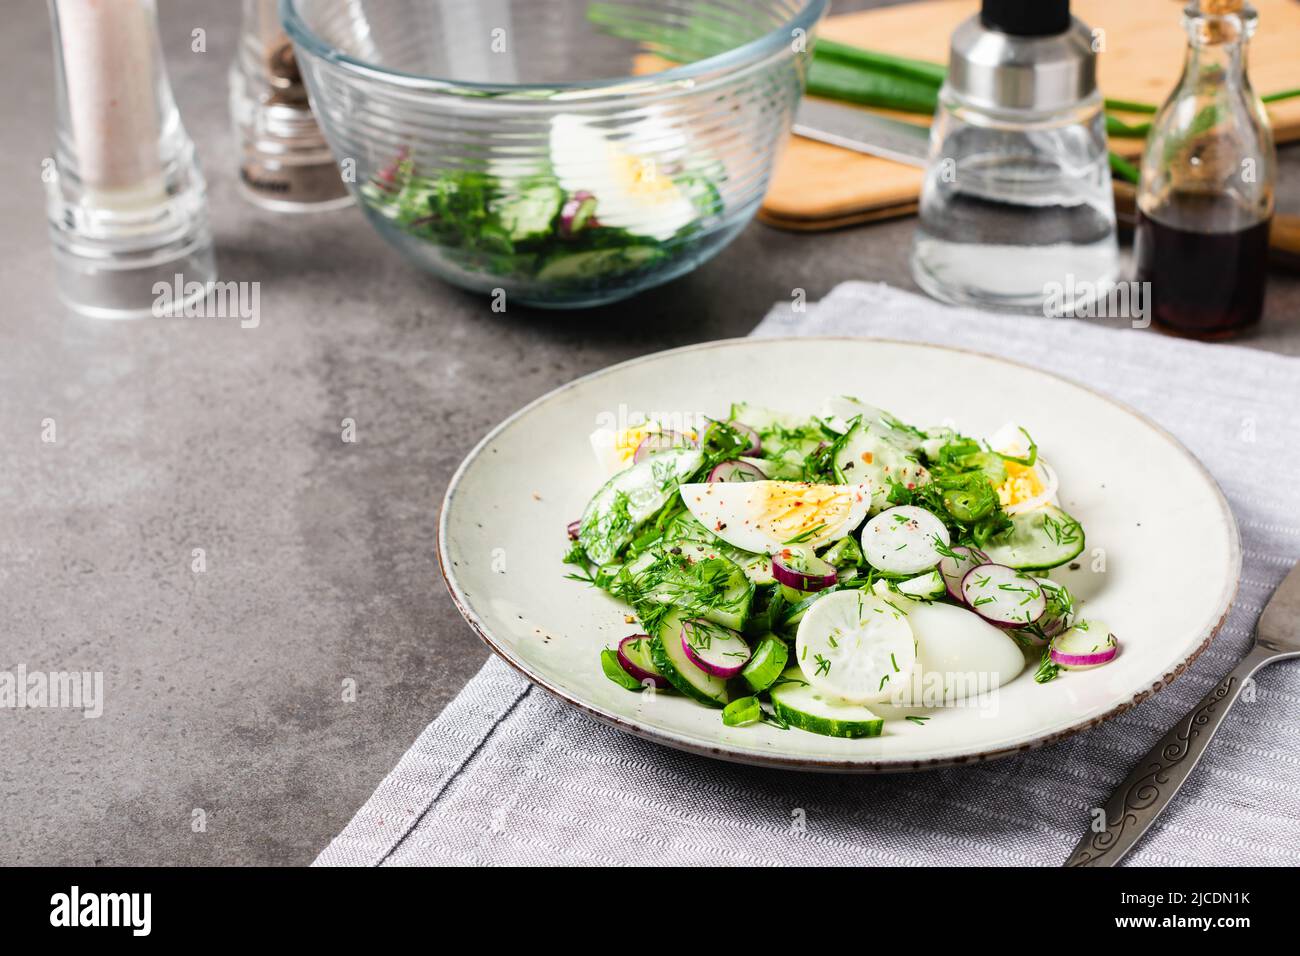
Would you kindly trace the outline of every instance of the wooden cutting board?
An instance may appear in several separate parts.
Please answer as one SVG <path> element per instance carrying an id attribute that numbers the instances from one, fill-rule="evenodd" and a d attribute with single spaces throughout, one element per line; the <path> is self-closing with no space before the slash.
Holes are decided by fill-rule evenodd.
<path id="1" fill-rule="evenodd" d="M 772 225 L 799 230 L 821 230 L 914 213 L 923 174 L 916 168 L 793 136 L 778 164 L 759 218 Z M 1159 104 L 1171 92 L 1181 72 L 1186 45 L 1180 18 L 1184 0 L 1074 0 L 1073 12 L 1091 27 L 1102 30 L 1103 47 L 1099 59 L 1099 81 L 1105 96 Z M 950 36 L 956 25 L 979 10 L 979 0 L 928 0 L 922 2 L 828 18 L 818 35 L 876 50 L 946 63 Z M 1295 0 L 1252 0 L 1260 15 L 1259 28 L 1250 48 L 1250 74 L 1255 90 L 1264 93 L 1300 88 L 1300 3 Z M 1300 140 L 1300 101 L 1299 97 L 1269 107 L 1277 142 Z M 1142 139 L 1111 139 L 1112 150 L 1131 158 L 1141 154 Z M 925 122 L 915 114 L 890 113 L 901 120 Z M 1137 124 L 1151 117 L 1134 114 L 1118 114 Z"/>

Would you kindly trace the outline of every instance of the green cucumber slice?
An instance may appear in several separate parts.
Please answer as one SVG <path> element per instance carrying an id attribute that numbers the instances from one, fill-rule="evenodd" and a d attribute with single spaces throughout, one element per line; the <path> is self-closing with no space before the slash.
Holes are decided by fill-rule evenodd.
<path id="1" fill-rule="evenodd" d="M 769 634 L 760 639 L 755 648 L 751 659 L 742 670 L 740 676 L 753 692 L 757 693 L 767 689 L 774 684 L 784 671 L 789 660 L 789 650 L 785 642 L 774 635 Z"/>
<path id="2" fill-rule="evenodd" d="M 850 534 L 829 547 L 821 556 L 824 561 L 838 568 L 856 568 L 866 561 L 857 540 Z"/>
<path id="3" fill-rule="evenodd" d="M 806 731 L 831 737 L 854 738 L 880 736 L 884 721 L 866 707 L 846 701 L 812 687 L 799 669 L 796 665 L 788 669 L 769 693 L 775 715 L 790 725 Z"/>
<path id="4" fill-rule="evenodd" d="M 539 282 L 561 282 L 593 279 L 621 274 L 649 266 L 663 256 L 658 247 L 646 244 L 561 253 L 548 259 L 535 276 Z"/>
<path id="5" fill-rule="evenodd" d="M 1012 528 L 1006 535 L 988 544 L 982 549 L 990 562 L 1025 571 L 1047 570 L 1067 563 L 1077 557 L 1084 549 L 1086 541 L 1083 529 L 1079 522 L 1063 510 L 1053 505 L 1047 505 L 1041 508 L 1011 516 Z"/>
<path id="6" fill-rule="evenodd" d="M 920 462 L 914 453 L 901 448 L 886 436 L 886 429 L 879 424 L 866 424 L 859 422 L 847 434 L 835 458 L 835 465 L 849 484 L 869 482 L 873 489 L 872 512 L 877 512 L 887 507 L 891 485 L 896 482 L 909 487 L 916 487 L 930 482 L 929 472 Z"/>
<path id="7" fill-rule="evenodd" d="M 947 590 L 945 580 L 937 569 L 924 574 L 899 582 L 895 585 L 897 590 L 908 597 L 929 600 L 943 596 Z"/>
<path id="8" fill-rule="evenodd" d="M 638 526 L 659 511 L 681 482 L 698 470 L 703 462 L 703 453 L 694 449 L 672 449 L 650 456 L 613 477 L 592 498 L 581 520 L 579 528 L 579 542 L 593 564 L 602 565 L 611 562 L 632 539 Z"/>
<path id="9" fill-rule="evenodd" d="M 651 651 L 654 664 L 673 687 L 686 696 L 707 706 L 722 708 L 727 704 L 728 698 L 725 680 L 708 674 L 697 667 L 686 658 L 681 639 L 681 629 L 684 619 L 680 612 L 672 611 L 665 616 L 652 640 Z"/>
<path id="10" fill-rule="evenodd" d="M 751 609 L 755 588 L 740 568 L 724 557 L 707 557 L 697 561 L 684 547 L 678 554 L 670 544 L 651 548 L 623 567 L 609 592 L 635 606 L 650 604 L 671 605 L 689 612 L 688 616 L 701 617 L 731 630 L 743 631 Z"/>

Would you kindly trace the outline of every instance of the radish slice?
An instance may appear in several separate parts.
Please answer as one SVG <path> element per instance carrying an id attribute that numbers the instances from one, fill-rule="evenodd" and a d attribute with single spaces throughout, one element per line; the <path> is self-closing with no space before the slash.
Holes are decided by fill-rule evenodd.
<path id="1" fill-rule="evenodd" d="M 639 464 L 651 455 L 664 451 L 694 447 L 694 443 L 690 439 L 678 432 L 669 430 L 647 434 L 638 445 L 633 456 L 633 464 Z"/>
<path id="2" fill-rule="evenodd" d="M 818 598 L 799 623 L 796 638 L 796 661 L 807 681 L 819 690 L 858 704 L 889 699 L 893 691 L 908 679 L 916 660 L 916 641 L 907 617 L 894 602 L 857 590 L 841 590 Z"/>
<path id="3" fill-rule="evenodd" d="M 740 482 L 765 480 L 767 476 L 760 468 L 748 462 L 739 460 L 722 462 L 710 471 L 707 482 Z"/>
<path id="4" fill-rule="evenodd" d="M 939 564 L 938 569 L 944 580 L 948 594 L 956 600 L 964 602 L 961 586 L 963 580 L 969 571 L 980 564 L 989 563 L 989 559 L 981 550 L 959 545 L 951 548 L 950 553 L 943 556 Z"/>
<path id="5" fill-rule="evenodd" d="M 1118 651 L 1118 642 L 1106 625 L 1093 621 L 1081 621 L 1052 640 L 1049 649 L 1049 655 L 1052 662 L 1070 670 L 1090 668 L 1106 663 L 1115 657 Z"/>
<path id="6" fill-rule="evenodd" d="M 1075 610 L 1073 597 L 1064 585 L 1046 578 L 1034 577 L 1035 581 L 1042 589 L 1046 602 L 1045 613 L 1031 625 L 1018 631 L 1016 636 L 1032 646 L 1041 647 L 1071 626 Z"/>
<path id="7" fill-rule="evenodd" d="M 1046 609 L 1046 599 L 1042 589 L 1035 579 L 1022 572 L 999 564 L 987 563 L 977 566 L 968 572 L 962 582 L 963 599 L 969 607 L 986 620 L 1003 627 L 1022 627 L 1032 624 L 1042 616 Z"/>
<path id="8" fill-rule="evenodd" d="M 743 456 L 756 457 L 761 453 L 762 445 L 759 433 L 753 428 L 741 422 L 735 420 L 731 420 L 726 423 L 728 427 L 740 434 L 748 437 L 750 445 L 739 453 Z"/>
<path id="9" fill-rule="evenodd" d="M 557 231 L 565 238 L 569 238 L 589 225 L 595 225 L 594 215 L 597 205 L 596 197 L 589 192 L 581 190 L 572 195 L 564 204 L 561 210 Z"/>
<path id="10" fill-rule="evenodd" d="M 861 536 L 862 549 L 869 563 L 878 570 L 891 575 L 912 576 L 937 566 L 950 543 L 949 532 L 941 520 L 929 511 L 915 506 L 901 506 L 884 510 L 866 523 Z"/>
<path id="11" fill-rule="evenodd" d="M 785 549 L 772 557 L 772 574 L 777 581 L 794 589 L 808 592 L 821 590 L 838 582 L 837 569 L 832 565 L 814 555 L 799 550 Z"/>
<path id="12" fill-rule="evenodd" d="M 617 656 L 619 663 L 626 672 L 642 684 L 649 680 L 657 689 L 667 689 L 670 685 L 652 661 L 651 638 L 644 634 L 636 634 L 622 639 L 617 648 Z"/>
<path id="13" fill-rule="evenodd" d="M 686 657 L 700 670 L 717 677 L 730 678 L 739 674 L 751 657 L 751 649 L 740 634 L 705 620 L 696 618 L 685 622 L 681 629 L 681 642 Z"/>
<path id="14" fill-rule="evenodd" d="M 577 540 L 579 536 L 581 524 L 581 519 L 570 522 L 566 527 L 567 536 L 572 540 Z"/>

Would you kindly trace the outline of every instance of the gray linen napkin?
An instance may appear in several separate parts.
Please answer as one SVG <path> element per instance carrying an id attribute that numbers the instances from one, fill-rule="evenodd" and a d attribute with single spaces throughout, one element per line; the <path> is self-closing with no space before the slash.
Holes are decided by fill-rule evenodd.
<path id="1" fill-rule="evenodd" d="M 1072 850 L 1092 807 L 1100 806 L 1136 760 L 1242 656 L 1263 603 L 1300 555 L 1300 360 L 1240 348 L 1176 341 L 1147 332 L 1103 329 L 1081 321 L 1015 318 L 951 309 L 879 284 L 846 283 L 806 311 L 777 306 L 754 335 L 855 334 L 952 344 L 1040 365 L 1113 395 L 1143 411 L 1179 437 L 1214 473 L 1232 504 L 1243 535 L 1244 569 L 1238 600 L 1216 642 L 1171 687 L 1114 720 L 1046 749 L 987 764 L 897 776 L 837 777 L 731 765 L 663 748 L 608 728 L 534 688 L 495 656 L 426 730 L 339 836 L 318 856 L 318 865 L 518 864 L 990 864 L 1057 865 Z M 1140 865 L 1300 865 L 1300 669 L 1286 662 L 1258 674 L 1256 700 L 1234 708 L 1194 776 L 1127 862 Z"/>

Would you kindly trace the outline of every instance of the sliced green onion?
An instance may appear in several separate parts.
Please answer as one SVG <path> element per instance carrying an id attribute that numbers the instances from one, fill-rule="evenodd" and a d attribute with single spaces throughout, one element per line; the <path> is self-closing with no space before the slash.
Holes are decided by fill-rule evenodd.
<path id="1" fill-rule="evenodd" d="M 1123 180 L 1136 185 L 1140 178 L 1140 171 L 1138 167 L 1126 159 L 1111 151 L 1109 157 L 1110 166 L 1113 174 Z"/>
<path id="2" fill-rule="evenodd" d="M 745 726 L 760 722 L 763 716 L 761 707 L 758 698 L 750 696 L 736 699 L 728 704 L 722 711 L 722 722 L 728 726 Z"/>

